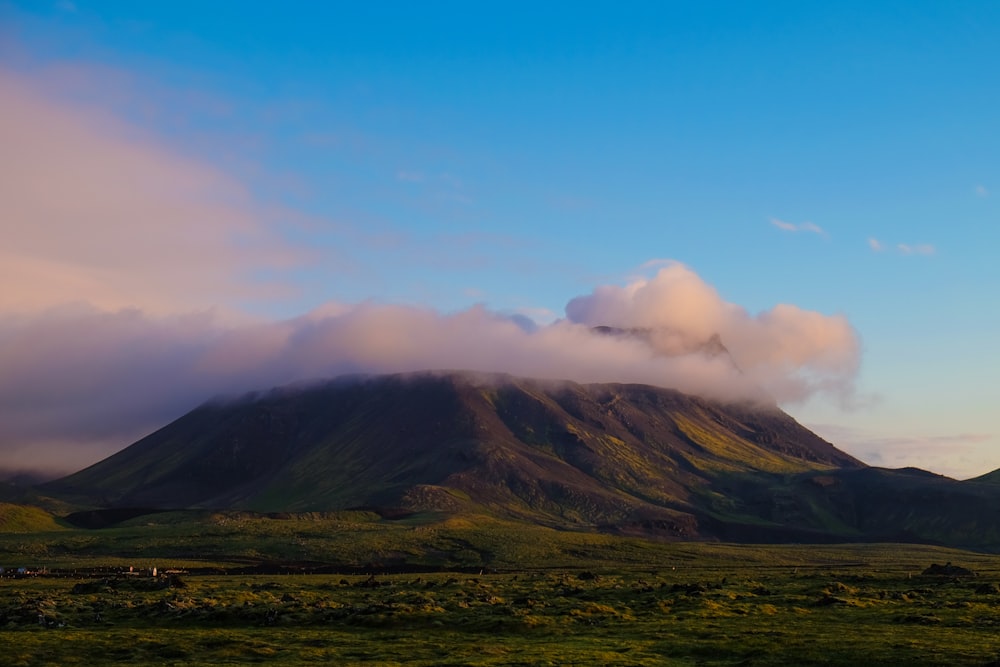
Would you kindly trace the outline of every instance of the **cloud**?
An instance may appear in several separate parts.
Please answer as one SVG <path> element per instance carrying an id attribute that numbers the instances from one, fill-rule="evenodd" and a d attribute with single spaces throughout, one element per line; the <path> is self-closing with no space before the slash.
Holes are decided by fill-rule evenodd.
<path id="1" fill-rule="evenodd" d="M 782 305 L 755 316 L 723 300 L 689 268 L 661 259 L 645 265 L 659 273 L 623 286 L 602 286 L 568 304 L 569 320 L 555 320 L 552 312 L 526 307 L 504 315 L 479 306 L 447 314 L 417 306 L 328 303 L 299 317 L 262 321 L 227 310 L 235 304 L 287 297 L 293 287 L 282 275 L 316 260 L 311 252 L 285 239 L 280 230 L 293 223 L 305 238 L 319 221 L 301 219 L 295 212 L 262 204 L 231 174 L 189 156 L 82 102 L 70 102 L 0 68 L 0 236 L 0 391 L 0 458 L 5 466 L 69 471 L 107 455 L 217 394 L 240 392 L 348 372 L 383 373 L 438 369 L 464 369 L 587 382 L 636 382 L 664 386 L 726 400 L 762 398 L 760 386 L 780 401 L 800 400 L 818 392 L 848 396 L 858 354 L 856 337 L 845 320 Z M 473 251 L 504 242 L 495 236 L 467 235 L 427 239 L 425 263 L 464 269 L 484 260 Z M 420 242 L 405 235 L 381 248 L 372 233 L 348 226 L 336 232 L 349 248 L 376 248 L 382 257 L 400 252 L 399 269 L 420 268 L 409 259 Z M 596 335 L 591 324 L 626 326 L 632 321 L 668 324 L 672 334 L 655 340 L 658 350 L 639 339 Z M 690 339 L 699 342 L 720 333 L 742 372 L 728 359 L 701 354 L 663 355 L 663 346 Z M 442 178 L 447 188 L 462 188 L 453 177 Z"/>
<path id="2" fill-rule="evenodd" d="M 566 306 L 571 319 L 539 325 L 520 314 L 504 315 L 477 306 L 446 315 L 429 308 L 397 305 L 329 303 L 300 317 L 270 322 L 236 323 L 209 311 L 185 315 L 151 315 L 135 309 L 108 310 L 79 305 L 51 309 L 32 315 L 0 316 L 0 450 L 8 462 L 24 457 L 36 468 L 73 468 L 110 453 L 219 393 L 235 393 L 346 373 L 384 373 L 456 369 L 585 382 L 630 382 L 657 385 L 723 400 L 768 400 L 760 386 L 782 401 L 801 400 L 819 391 L 848 397 L 858 362 L 859 344 L 847 321 L 782 304 L 755 316 L 721 298 L 689 268 L 674 263 L 651 279 L 622 287 L 602 286 Z M 719 332 L 735 359 L 698 353 L 665 355 L 663 345 L 682 339 L 702 341 Z M 639 338 L 600 335 L 591 328 L 596 324 L 670 327 L 671 336 L 654 340 L 655 349 Z"/>
<path id="3" fill-rule="evenodd" d="M 796 224 L 788 222 L 775 218 L 770 219 L 771 224 L 781 230 L 795 233 L 801 231 L 813 233 L 821 236 L 826 237 L 827 233 L 819 226 L 814 223 L 808 221 Z"/>
<path id="4" fill-rule="evenodd" d="M 828 316 L 787 304 L 781 304 L 753 316 L 740 306 L 724 301 L 715 290 L 685 265 L 675 263 L 662 269 L 650 280 L 638 279 L 625 286 L 601 286 L 588 295 L 574 299 L 567 305 L 567 316 L 573 321 L 593 326 L 606 325 L 621 327 L 658 329 L 671 332 L 689 347 L 718 334 L 738 365 L 752 382 L 761 386 L 781 402 L 802 400 L 817 392 L 833 393 L 846 403 L 854 393 L 854 379 L 860 363 L 860 344 L 857 334 L 843 315 Z"/>
<path id="5" fill-rule="evenodd" d="M 676 260 L 665 258 L 653 258 L 642 263 L 638 268 L 638 272 L 642 273 L 648 271 L 655 269 L 658 270 L 662 268 L 669 267 L 675 264 Z"/>
<path id="6" fill-rule="evenodd" d="M 914 244 L 898 243 L 895 248 L 898 253 L 904 255 L 917 255 L 928 256 L 936 254 L 936 247 L 930 244 Z M 868 237 L 868 244 L 871 250 L 875 252 L 882 252 L 886 250 L 886 245 L 874 237 Z"/>
<path id="7" fill-rule="evenodd" d="M 928 256 L 936 254 L 936 248 L 930 244 L 919 244 L 913 245 L 901 243 L 896 246 L 899 252 L 904 255 L 919 255 Z"/>
<path id="8" fill-rule="evenodd" d="M 694 357 L 674 358 L 658 357 L 641 341 L 597 335 L 587 326 L 562 320 L 539 328 L 519 315 L 503 316 L 478 306 L 448 315 L 424 308 L 363 303 L 352 305 L 330 304 L 297 318 L 273 322 L 233 325 L 208 312 L 182 316 L 150 316 L 132 308 L 112 312 L 81 306 L 58 308 L 31 316 L 0 317 L 0 451 L 11 465 L 30 450 L 30 468 L 66 468 L 67 462 L 80 463 L 80 452 L 109 454 L 217 394 L 248 391 L 301 380 L 355 372 L 382 373 L 445 369 L 507 372 L 517 375 L 588 382 L 624 381 L 676 387 L 689 392 L 732 399 L 756 395 L 753 385 L 723 360 Z"/>
<path id="9" fill-rule="evenodd" d="M 980 184 L 975 187 L 975 192 L 977 196 L 984 198 L 991 196 L 989 191 L 984 185 Z"/>
<path id="10" fill-rule="evenodd" d="M 265 272 L 272 276 L 308 261 L 309 253 L 286 242 L 274 231 L 293 214 L 257 203 L 241 183 L 209 165 L 183 156 L 121 122 L 85 106 L 56 101 L 16 75 L 0 70 L 0 146 L 0 235 L 0 284 L 17 287 L 0 290 L 0 311 L 25 310 L 82 300 L 110 310 L 136 305 L 157 312 L 206 307 L 230 301 L 271 298 L 289 289 L 285 283 L 257 278 Z"/>
<path id="11" fill-rule="evenodd" d="M 997 467 L 995 454 L 990 454 L 997 436 L 986 433 L 922 434 L 888 435 L 874 431 L 829 424 L 809 424 L 808 427 L 858 458 L 872 465 L 891 468 L 913 466 L 962 479 L 985 473 Z"/>

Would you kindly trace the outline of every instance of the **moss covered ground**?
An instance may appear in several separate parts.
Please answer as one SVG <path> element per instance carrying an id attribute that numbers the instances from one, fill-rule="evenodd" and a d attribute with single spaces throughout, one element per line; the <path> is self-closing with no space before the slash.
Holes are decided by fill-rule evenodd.
<path id="1" fill-rule="evenodd" d="M 656 542 L 493 523 L 475 518 L 409 517 L 388 521 L 366 513 L 279 518 L 203 513 L 133 519 L 129 525 L 97 531 L 75 529 L 1 536 L 0 565 L 49 568 L 49 576 L 0 577 L 0 663 L 13 665 L 198 664 L 564 665 L 569 664 L 662 665 L 910 664 L 915 665 L 985 665 L 1000 659 L 1000 557 L 917 545 L 746 545 Z M 950 562 L 975 572 L 923 575 L 929 564 Z M 184 571 L 156 579 L 137 572 L 153 566 Z M 271 565 L 272 574 L 246 574 L 248 565 Z"/>

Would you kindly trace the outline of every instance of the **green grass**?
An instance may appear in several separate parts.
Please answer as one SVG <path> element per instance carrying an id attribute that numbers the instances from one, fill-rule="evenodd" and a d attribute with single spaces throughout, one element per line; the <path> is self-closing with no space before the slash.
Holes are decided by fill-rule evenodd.
<path id="1" fill-rule="evenodd" d="M 304 561 L 367 568 L 376 574 L 284 574 L 268 575 L 181 574 L 173 587 L 140 577 L 97 576 L 0 579 L 0 662 L 6 665 L 143 664 L 245 664 L 524 665 L 549 664 L 684 665 L 887 664 L 940 665 L 986 664 L 1000 657 L 1000 557 L 929 546 L 901 545 L 771 546 L 710 543 L 663 543 L 521 526 L 478 516 L 448 517 L 425 515 L 389 522 L 367 513 L 342 513 L 269 519 L 246 513 L 193 512 L 142 516 L 118 527 L 96 531 L 73 529 L 0 537 L 0 566 L 97 567 L 102 566 L 169 567 L 234 566 L 257 562 Z M 979 576 L 966 578 L 921 576 L 928 564 L 950 562 L 975 570 Z M 403 564 L 466 570 L 396 573 Z"/>
<path id="2" fill-rule="evenodd" d="M 712 428 L 709 416 L 701 415 L 701 423 L 682 414 L 674 414 L 672 417 L 678 428 L 690 441 L 703 449 L 706 455 L 688 457 L 689 462 L 698 468 L 706 471 L 723 472 L 734 472 L 743 471 L 749 468 L 748 462 L 752 462 L 752 469 L 776 473 L 791 473 L 817 469 L 816 465 L 800 460 L 780 455 L 762 448 L 717 427 Z"/>
<path id="3" fill-rule="evenodd" d="M 648 564 L 700 560 L 722 564 L 804 566 L 814 563 L 819 555 L 833 563 L 871 559 L 909 565 L 912 572 L 934 561 L 969 559 L 966 552 L 930 546 L 908 545 L 898 547 L 856 546 L 738 545 L 715 543 L 667 543 L 581 531 L 568 531 L 507 521 L 484 515 L 451 516 L 424 512 L 389 521 L 369 512 L 312 513 L 273 518 L 246 512 L 193 511 L 150 514 L 101 530 L 63 529 L 22 534 L 0 534 L 0 566 L 76 567 L 133 561 L 166 566 L 174 562 L 245 563 L 283 561 L 334 565 L 392 567 L 402 565 L 429 568 L 487 568 L 498 569 L 638 567 Z"/>
<path id="4" fill-rule="evenodd" d="M 63 528 L 53 515 L 38 507 L 6 503 L 0 503 L 0 533 L 29 533 L 59 530 Z"/>
<path id="5" fill-rule="evenodd" d="M 80 593 L 80 582 L 63 578 L 0 581 L 0 637 L 6 664 L 181 664 L 311 663 L 444 665 L 577 664 L 659 665 L 664 664 L 984 664 L 1000 655 L 1000 639 L 994 631 L 1000 622 L 999 593 L 977 593 L 980 586 L 1000 580 L 998 567 L 972 581 L 914 577 L 908 572 L 851 567 L 744 566 L 725 560 L 657 570 L 545 571 L 475 575 L 449 573 L 366 576 L 315 575 L 183 577 L 185 587 L 148 591 L 93 582 Z"/>

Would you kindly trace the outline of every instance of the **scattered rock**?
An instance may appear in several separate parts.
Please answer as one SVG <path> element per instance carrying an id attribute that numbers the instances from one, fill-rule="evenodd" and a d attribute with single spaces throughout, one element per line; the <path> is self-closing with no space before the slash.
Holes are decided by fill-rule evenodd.
<path id="1" fill-rule="evenodd" d="M 921 575 L 930 576 L 972 577 L 977 576 L 976 573 L 966 568 L 954 565 L 949 561 L 945 565 L 933 564 L 923 571 Z"/>
<path id="2" fill-rule="evenodd" d="M 836 596 L 830 595 L 825 595 L 814 603 L 818 606 L 845 605 L 849 604 L 848 600 Z"/>

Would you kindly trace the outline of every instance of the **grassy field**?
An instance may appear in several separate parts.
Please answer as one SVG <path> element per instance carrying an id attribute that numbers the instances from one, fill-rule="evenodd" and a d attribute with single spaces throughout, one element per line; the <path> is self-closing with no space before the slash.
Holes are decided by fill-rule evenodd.
<path id="1" fill-rule="evenodd" d="M 541 664 L 694 665 L 873 664 L 984 665 L 1000 659 L 1000 557 L 915 545 L 760 546 L 696 543 L 668 544 L 518 526 L 480 518 L 409 517 L 391 522 L 363 513 L 274 519 L 205 513 L 145 516 L 119 527 L 97 531 L 75 529 L 0 535 L 0 565 L 78 569 L 77 575 L 0 579 L 0 663 L 15 665 L 132 664 L 284 664 L 531 665 Z M 128 566 L 190 569 L 170 579 L 85 572 L 83 568 Z M 921 574 L 930 564 L 950 562 L 977 572 L 975 576 L 929 576 Z M 219 574 L 219 568 L 273 564 L 276 575 Z M 323 565 L 341 567 L 353 574 L 302 574 Z"/>

